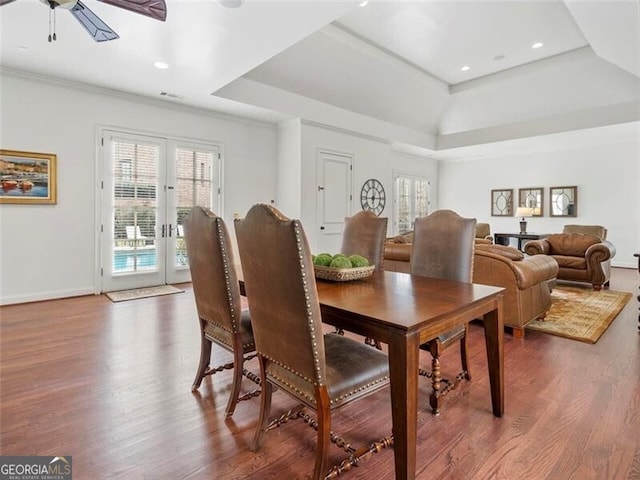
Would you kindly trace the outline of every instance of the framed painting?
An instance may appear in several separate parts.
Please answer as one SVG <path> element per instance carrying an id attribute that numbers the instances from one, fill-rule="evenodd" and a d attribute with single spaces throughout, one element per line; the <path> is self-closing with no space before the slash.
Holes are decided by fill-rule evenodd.
<path id="1" fill-rule="evenodd" d="M 0 150 L 0 204 L 55 204 L 57 200 L 56 178 L 57 170 L 57 158 L 55 154 L 27 152 L 8 150 Z"/>

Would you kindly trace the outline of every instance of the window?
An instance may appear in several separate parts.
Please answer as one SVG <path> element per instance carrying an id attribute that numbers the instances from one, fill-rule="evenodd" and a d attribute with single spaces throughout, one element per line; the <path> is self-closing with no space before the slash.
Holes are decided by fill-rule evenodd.
<path id="1" fill-rule="evenodd" d="M 430 183 L 426 178 L 416 176 L 401 174 L 394 174 L 394 230 L 395 234 L 403 234 L 413 229 L 413 222 L 416 217 L 422 217 L 429 214 L 430 200 Z"/>

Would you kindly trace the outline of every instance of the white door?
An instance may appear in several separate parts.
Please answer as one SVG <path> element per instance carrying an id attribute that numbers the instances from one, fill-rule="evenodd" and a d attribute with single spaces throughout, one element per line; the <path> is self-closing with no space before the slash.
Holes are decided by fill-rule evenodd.
<path id="1" fill-rule="evenodd" d="M 221 208 L 221 173 L 220 148 L 216 145 L 199 144 L 171 141 L 169 145 L 170 154 L 168 164 L 168 171 L 173 173 L 167 185 L 167 225 L 166 229 L 167 257 L 166 283 L 178 283 L 190 281 L 190 279 L 183 224 L 184 220 L 193 206 L 200 206 L 208 208 L 220 216 Z"/>
<path id="2" fill-rule="evenodd" d="M 320 228 L 320 234 L 318 240 L 318 251 L 335 253 L 340 249 L 343 228 L 344 218 L 350 216 L 350 208 L 352 196 L 351 189 L 351 174 L 353 158 L 350 154 L 319 150 L 317 163 L 318 187 L 318 221 Z"/>
<path id="3" fill-rule="evenodd" d="M 198 204 L 216 209 L 219 203 L 219 153 L 217 147 L 206 148 L 190 147 L 160 138 L 104 130 L 102 137 L 103 151 L 101 204 L 102 208 L 101 235 L 101 256 L 102 292 L 190 281 L 182 223 L 192 205 Z"/>

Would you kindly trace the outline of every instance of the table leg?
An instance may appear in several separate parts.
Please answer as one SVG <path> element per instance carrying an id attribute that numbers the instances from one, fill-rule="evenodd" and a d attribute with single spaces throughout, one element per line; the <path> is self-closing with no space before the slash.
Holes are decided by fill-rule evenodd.
<path id="1" fill-rule="evenodd" d="M 485 337 L 490 383 L 493 414 L 498 417 L 502 416 L 504 412 L 504 369 L 503 346 L 504 327 L 503 322 L 503 300 L 501 295 L 498 301 L 498 307 L 494 310 L 484 315 L 483 319 L 485 331 Z"/>
<path id="2" fill-rule="evenodd" d="M 411 334 L 405 337 L 397 337 L 388 343 L 389 351 L 390 381 L 394 441 L 395 479 L 410 480 L 415 479 L 416 463 L 417 409 L 418 395 L 418 378 L 419 338 L 417 334 Z"/>

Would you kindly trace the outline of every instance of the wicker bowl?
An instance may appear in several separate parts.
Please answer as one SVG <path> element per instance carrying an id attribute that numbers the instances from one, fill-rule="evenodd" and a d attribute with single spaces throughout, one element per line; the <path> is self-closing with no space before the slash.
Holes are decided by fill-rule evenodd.
<path id="1" fill-rule="evenodd" d="M 315 277 L 320 279 L 339 282 L 342 281 L 350 281 L 365 278 L 371 276 L 375 269 L 374 265 L 364 267 L 346 268 L 334 268 L 319 266 L 314 266 Z"/>

